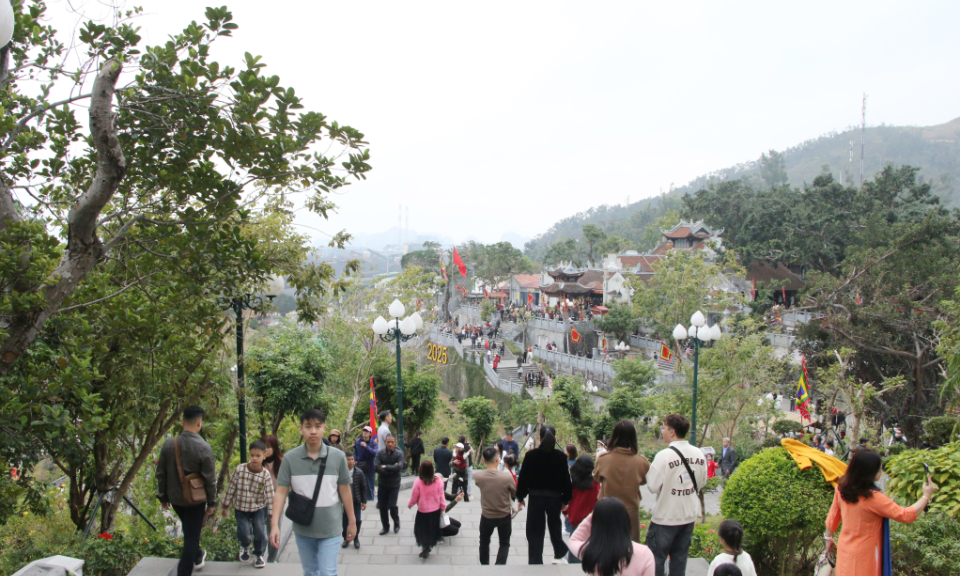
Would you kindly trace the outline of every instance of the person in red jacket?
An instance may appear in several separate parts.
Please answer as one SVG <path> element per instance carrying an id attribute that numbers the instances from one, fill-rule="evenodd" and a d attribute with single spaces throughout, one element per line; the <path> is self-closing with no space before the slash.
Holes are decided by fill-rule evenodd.
<path id="1" fill-rule="evenodd" d="M 590 455 L 581 455 L 570 468 L 570 473 L 572 484 L 572 497 L 568 505 L 563 508 L 563 512 L 574 531 L 584 519 L 592 513 L 597 502 L 601 485 L 593 479 L 594 461 Z M 579 564 L 580 560 L 572 554 L 568 553 L 568 562 L 572 564 Z"/>
<path id="2" fill-rule="evenodd" d="M 716 471 L 719 465 L 715 462 L 712 454 L 707 454 L 707 479 L 714 478 L 716 475 Z"/>

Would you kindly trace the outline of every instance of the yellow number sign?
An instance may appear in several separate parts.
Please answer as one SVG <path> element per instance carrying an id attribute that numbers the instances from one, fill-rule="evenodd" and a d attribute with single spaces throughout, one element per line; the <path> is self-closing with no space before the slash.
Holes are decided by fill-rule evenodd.
<path id="1" fill-rule="evenodd" d="M 447 347 L 440 346 L 433 344 L 428 344 L 428 359 L 433 360 L 439 363 L 443 364 L 447 364 Z"/>

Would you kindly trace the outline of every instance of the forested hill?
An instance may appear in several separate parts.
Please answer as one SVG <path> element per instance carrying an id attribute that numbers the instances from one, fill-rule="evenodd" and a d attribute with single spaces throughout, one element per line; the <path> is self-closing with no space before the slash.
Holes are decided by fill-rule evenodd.
<path id="1" fill-rule="evenodd" d="M 777 153 L 772 151 L 757 159 L 700 176 L 684 186 L 674 189 L 663 195 L 624 205 L 602 205 L 563 219 L 525 245 L 525 253 L 536 261 L 541 261 L 549 248 L 557 240 L 582 237 L 582 227 L 587 224 L 598 225 L 609 236 L 618 236 L 631 241 L 640 249 L 653 248 L 648 244 L 660 238 L 653 229 L 657 220 L 670 210 L 680 210 L 680 197 L 706 187 L 711 181 L 741 179 L 757 189 L 786 182 L 797 187 L 810 182 L 825 169 L 831 171 L 837 181 L 855 185 L 859 184 L 860 140 L 860 127 L 852 127 L 842 132 L 832 132 Z M 880 126 L 867 128 L 865 132 L 864 179 L 869 179 L 886 165 L 909 165 L 921 168 L 920 177 L 932 183 L 934 192 L 945 206 L 960 206 L 960 117 L 947 123 L 928 127 L 914 127 Z"/>

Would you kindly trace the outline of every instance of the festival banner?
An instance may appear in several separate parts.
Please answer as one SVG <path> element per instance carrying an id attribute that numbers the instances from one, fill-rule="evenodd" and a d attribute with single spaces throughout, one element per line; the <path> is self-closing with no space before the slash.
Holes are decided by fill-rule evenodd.
<path id="1" fill-rule="evenodd" d="M 377 430 L 378 426 L 376 421 L 377 411 L 374 387 L 374 379 L 372 376 L 370 379 L 370 423 L 369 425 L 373 431 L 372 434 L 372 439 L 377 440 Z"/>
<path id="2" fill-rule="evenodd" d="M 457 251 L 455 247 L 453 251 L 454 261 L 455 265 L 457 266 L 463 278 L 467 277 L 466 271 L 467 273 L 467 268 Z"/>

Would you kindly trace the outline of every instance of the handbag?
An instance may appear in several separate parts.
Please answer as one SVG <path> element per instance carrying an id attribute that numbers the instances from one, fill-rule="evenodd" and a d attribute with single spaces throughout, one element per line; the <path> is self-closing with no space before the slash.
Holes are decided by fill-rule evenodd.
<path id="1" fill-rule="evenodd" d="M 327 456 L 321 459 L 320 467 L 312 498 L 308 498 L 290 490 L 286 513 L 285 514 L 288 519 L 297 524 L 309 526 L 312 522 L 320 489 L 323 479 L 327 461 Z"/>
<path id="2" fill-rule="evenodd" d="M 184 474 L 182 466 L 181 455 L 178 442 L 178 438 L 174 438 L 175 459 L 182 490 L 184 501 L 187 506 L 195 506 L 201 504 L 206 503 L 207 499 L 204 476 L 199 473 Z"/>

